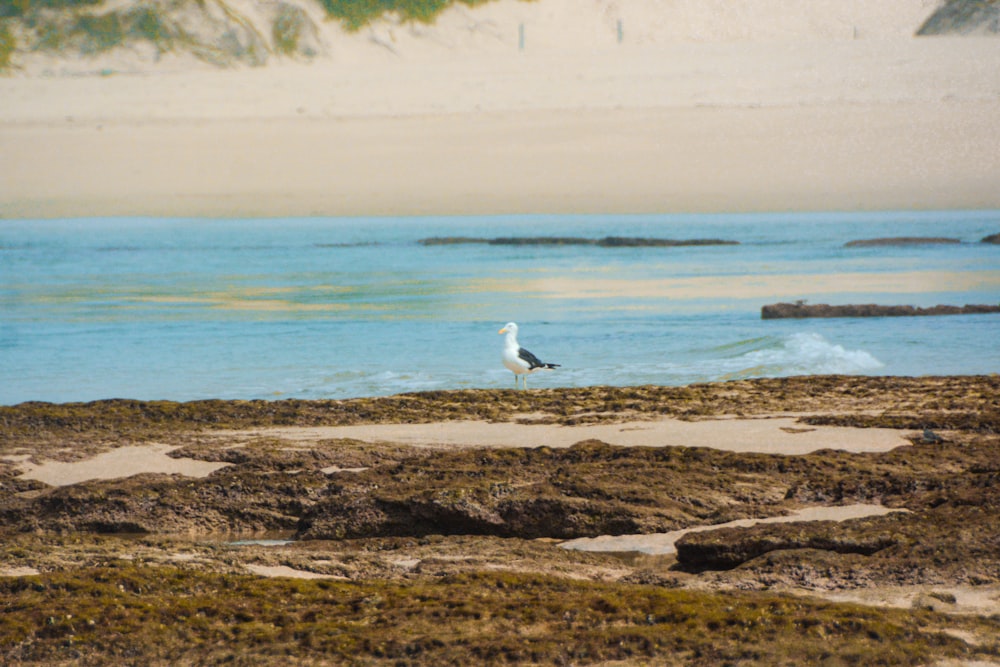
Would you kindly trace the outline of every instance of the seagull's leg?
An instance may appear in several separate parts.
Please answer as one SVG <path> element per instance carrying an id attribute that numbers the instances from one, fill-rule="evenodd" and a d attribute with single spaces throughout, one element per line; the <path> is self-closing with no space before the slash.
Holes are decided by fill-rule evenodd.
<path id="1" fill-rule="evenodd" d="M 527 388 L 527 374 L 525 374 L 523 378 L 523 387 L 525 391 Z"/>

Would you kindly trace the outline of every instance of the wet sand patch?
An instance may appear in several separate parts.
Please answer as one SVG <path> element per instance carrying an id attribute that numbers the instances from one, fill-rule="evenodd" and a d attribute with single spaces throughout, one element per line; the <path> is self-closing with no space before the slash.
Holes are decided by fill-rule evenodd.
<path id="1" fill-rule="evenodd" d="M 179 474 L 190 477 L 204 477 L 229 464 L 170 457 L 169 453 L 180 447 L 161 444 L 150 444 L 139 446 L 123 446 L 83 460 L 70 462 L 46 461 L 37 465 L 24 460 L 18 464 L 27 469 L 20 477 L 27 480 L 36 480 L 52 486 L 66 486 L 92 480 L 122 478 L 144 473 Z"/>
<path id="2" fill-rule="evenodd" d="M 1000 586 L 996 585 L 953 585 L 943 584 L 939 586 L 920 585 L 894 586 L 888 585 L 871 588 L 863 588 L 825 592 L 822 597 L 834 602 L 853 602 L 869 606 L 903 608 L 923 608 L 954 614 L 987 615 L 1000 614 Z"/>
<path id="3" fill-rule="evenodd" d="M 270 565 L 246 564 L 246 569 L 255 574 L 266 577 L 282 577 L 300 579 L 330 579 L 345 580 L 348 578 L 334 575 L 321 574 L 304 570 L 296 569 L 288 566 L 280 565 Z"/>
<path id="4" fill-rule="evenodd" d="M 664 533 L 625 535 L 605 535 L 592 538 L 581 538 L 561 543 L 562 548 L 586 551 L 613 552 L 637 552 L 652 555 L 666 555 L 676 553 L 675 542 L 686 534 L 723 528 L 748 527 L 761 523 L 782 523 L 812 521 L 838 521 L 882 515 L 892 512 L 905 511 L 872 504 L 855 504 L 851 505 L 816 507 L 799 510 L 785 516 L 756 519 L 740 519 L 716 525 L 698 526 Z"/>
<path id="5" fill-rule="evenodd" d="M 216 437 L 270 437 L 299 442 L 313 442 L 329 439 L 351 439 L 367 442 L 389 442 L 418 447 L 495 448 L 510 447 L 529 448 L 543 446 L 557 448 L 569 447 L 581 441 L 593 439 L 619 446 L 665 447 L 669 446 L 704 447 L 736 452 L 799 455 L 825 449 L 834 449 L 852 452 L 883 452 L 909 444 L 905 433 L 897 429 L 840 427 L 802 427 L 794 416 L 776 416 L 759 418 L 729 418 L 692 421 L 672 419 L 566 426 L 549 424 L 499 423 L 479 421 L 454 421 L 423 424 L 369 424 L 349 426 L 281 427 L 215 433 Z"/>

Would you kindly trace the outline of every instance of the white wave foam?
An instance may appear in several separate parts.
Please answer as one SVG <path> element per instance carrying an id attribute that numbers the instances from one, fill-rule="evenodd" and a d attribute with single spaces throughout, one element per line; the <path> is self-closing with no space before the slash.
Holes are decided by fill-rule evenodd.
<path id="1" fill-rule="evenodd" d="M 818 333 L 795 333 L 784 338 L 774 345 L 751 351 L 732 360 L 740 368 L 728 375 L 741 377 L 758 376 L 775 376 L 813 374 L 846 374 L 870 372 L 882 367 L 883 363 L 865 350 L 849 350 L 840 345 L 832 343 Z"/>

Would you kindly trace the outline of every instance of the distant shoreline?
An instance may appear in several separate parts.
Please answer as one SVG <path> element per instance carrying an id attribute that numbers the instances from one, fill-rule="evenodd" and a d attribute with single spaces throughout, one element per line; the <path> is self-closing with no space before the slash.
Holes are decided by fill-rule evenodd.
<path id="1" fill-rule="evenodd" d="M 0 77 L 0 152 L 6 158 L 0 194 L 0 217 L 25 219 L 100 216 L 281 217 L 616 213 L 700 213 L 979 209 L 1000 209 L 1000 126 L 995 121 L 1000 111 L 1000 52 L 991 38 L 912 38 L 931 10 L 920 0 L 897 0 L 855 10 L 831 1 L 789 10 L 776 0 L 753 1 L 746 11 L 723 17 L 695 3 L 668 9 L 617 3 L 625 31 L 622 42 L 599 4 L 583 8 L 567 0 L 507 1 L 447 11 L 431 27 L 382 22 L 367 32 L 347 36 L 333 23 L 321 22 L 330 52 L 309 62 L 282 60 L 260 67 L 217 69 L 169 54 L 158 61 L 40 60 L 21 74 Z M 521 50 L 518 35 L 523 25 L 527 42 Z"/>
<path id="2" fill-rule="evenodd" d="M 696 109 L 683 108 L 547 111 L 352 119 L 173 122 L 136 126 L 129 123 L 42 125 L 0 123 L 0 148 L 18 168 L 5 175 L 9 184 L 0 193 L 0 217 L 21 219 L 106 216 L 237 217 L 379 216 L 620 213 L 629 214 L 893 210 L 1000 209 L 1000 159 L 992 147 L 1000 144 L 995 101 L 959 104 Z M 898 134 L 915 124 L 937 158 L 929 162 Z M 104 155 L 100 170 L 92 167 L 93 155 Z M 921 169 L 899 169 L 900 164 L 922 163 Z"/>

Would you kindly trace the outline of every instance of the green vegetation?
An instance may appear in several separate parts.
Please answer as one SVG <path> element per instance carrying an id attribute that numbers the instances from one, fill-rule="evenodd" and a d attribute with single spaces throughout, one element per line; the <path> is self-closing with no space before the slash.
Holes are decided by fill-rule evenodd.
<path id="1" fill-rule="evenodd" d="M 0 20 L 0 70 L 7 68 L 10 64 L 12 55 L 16 47 L 16 40 L 6 21 Z"/>
<path id="2" fill-rule="evenodd" d="M 83 55 L 92 55 L 106 52 L 129 43 L 148 42 L 155 46 L 160 53 L 171 51 L 177 41 L 183 37 L 182 31 L 176 26 L 157 8 L 147 5 L 139 5 L 126 9 L 98 13 L 71 11 L 52 13 L 30 13 L 22 19 L 35 38 L 27 46 L 33 50 L 61 52 L 71 47 Z M 79 7 L 89 3 L 79 2 L 74 5 L 68 3 L 62 8 Z"/>
<path id="3" fill-rule="evenodd" d="M 198 572 L 165 566 L 146 566 L 117 561 L 101 567 L 0 581 L 0 659 L 21 664 L 72 661 L 91 665 L 99 662 L 220 664 L 236 658 L 238 664 L 333 663 L 426 665 L 472 661 L 481 664 L 590 664 L 611 660 L 656 660 L 660 664 L 831 664 L 919 665 L 947 657 L 995 656 L 995 646 L 974 648 L 943 631 L 955 627 L 978 636 L 997 636 L 997 621 L 948 618 L 924 611 L 874 609 L 770 594 L 693 592 L 640 585 L 574 581 L 556 577 L 510 573 L 474 573 L 402 582 L 265 579 L 243 575 Z"/>
<path id="4" fill-rule="evenodd" d="M 100 53 L 108 51 L 122 44 L 125 37 L 125 27 L 122 14 L 118 12 L 110 12 L 105 14 L 85 14 L 77 17 L 75 22 L 71 24 L 69 38 L 80 40 L 82 53 Z M 53 49 L 58 48 L 58 42 L 53 45 Z"/>
<path id="5" fill-rule="evenodd" d="M 33 10 L 44 9 L 75 9 L 102 4 L 103 0 L 0 0 L 0 18 L 7 17 L 18 17 L 30 14 Z"/>
<path id="6" fill-rule="evenodd" d="M 200 59 L 221 66 L 239 64 L 259 65 L 265 63 L 269 53 L 314 56 L 317 52 L 316 28 L 305 11 L 297 5 L 280 2 L 276 4 L 277 14 L 268 26 L 256 26 L 253 19 L 228 6 L 224 0 L 208 3 L 198 0 L 178 0 L 130 3 L 116 9 L 104 9 L 101 0 L 0 0 L 0 21 L 9 24 L 7 30 L 0 26 L 0 69 L 9 66 L 15 49 L 14 36 L 18 37 L 16 47 L 23 51 L 44 51 L 70 57 L 99 55 L 121 47 L 152 47 L 153 57 L 172 52 L 188 52 Z M 274 46 L 267 43 L 265 36 L 269 31 Z"/>
<path id="7" fill-rule="evenodd" d="M 140 5 L 125 12 L 124 22 L 129 28 L 129 32 L 134 36 L 150 42 L 157 46 L 161 53 L 169 51 L 171 42 L 174 38 L 175 32 L 166 22 L 163 16 L 150 6 L 144 6 Z"/>
<path id="8" fill-rule="evenodd" d="M 300 6 L 280 1 L 277 6 L 277 12 L 271 27 L 271 41 L 274 52 L 288 56 L 302 55 L 310 57 L 317 55 L 319 39 L 316 33 L 316 28 L 306 12 Z"/>
<path id="9" fill-rule="evenodd" d="M 303 24 L 301 17 L 302 10 L 287 4 L 282 4 L 272 27 L 272 42 L 276 52 L 289 55 L 293 54 L 298 51 L 299 43 L 302 38 Z"/>
<path id="10" fill-rule="evenodd" d="M 396 12 L 405 21 L 415 21 L 425 23 L 432 23 L 442 11 L 456 2 L 470 6 L 482 5 L 490 0 L 319 0 L 329 15 L 340 20 L 346 29 L 354 31 L 359 29 L 389 12 Z"/>

